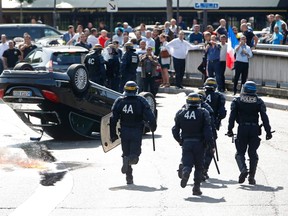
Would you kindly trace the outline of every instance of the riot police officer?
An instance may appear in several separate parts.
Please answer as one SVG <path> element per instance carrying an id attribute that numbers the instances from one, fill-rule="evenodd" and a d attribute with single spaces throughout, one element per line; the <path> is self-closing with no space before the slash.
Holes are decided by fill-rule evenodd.
<path id="1" fill-rule="evenodd" d="M 262 99 L 259 98 L 256 93 L 257 88 L 255 83 L 251 81 L 247 81 L 243 86 L 241 91 L 240 96 L 234 99 L 231 104 L 231 111 L 230 115 L 227 135 L 231 137 L 234 136 L 232 130 L 234 126 L 235 120 L 238 124 L 238 128 L 237 137 L 235 141 L 236 149 L 237 151 L 235 157 L 240 173 L 238 182 L 243 183 L 248 175 L 249 184 L 254 185 L 256 184 L 255 178 L 256 168 L 257 170 L 258 157 L 257 150 L 260 144 L 260 140 L 259 135 L 261 131 L 261 127 L 259 127 L 258 119 L 260 114 L 266 133 L 266 141 L 272 138 L 271 128 L 269 123 L 269 119 L 266 113 L 266 107 Z M 245 154 L 248 146 L 249 166 L 249 174 L 248 172 L 247 167 L 245 161 Z"/>
<path id="2" fill-rule="evenodd" d="M 190 93 L 186 100 L 187 106 L 183 108 L 176 113 L 175 120 L 175 124 L 172 129 L 172 133 L 174 138 L 182 147 L 182 160 L 183 166 L 182 173 L 181 177 L 182 177 L 180 184 L 182 188 L 185 188 L 189 179 L 192 168 L 195 164 L 194 178 L 193 195 L 201 195 L 200 185 L 202 178 L 203 162 L 204 148 L 204 143 L 209 145 L 213 145 L 213 139 L 211 125 L 211 120 L 208 111 L 200 107 L 201 100 L 198 94 L 194 93 Z"/>
<path id="3" fill-rule="evenodd" d="M 200 104 L 202 108 L 206 109 L 208 112 L 210 116 L 211 120 L 211 125 L 213 136 L 213 140 L 215 140 L 215 136 L 217 139 L 217 136 L 214 119 L 214 112 L 210 105 L 206 102 L 206 93 L 202 90 L 201 90 L 197 92 L 201 100 Z M 207 172 L 212 159 L 211 155 L 211 151 L 213 155 L 213 151 L 210 147 L 205 145 L 206 148 L 204 150 L 204 164 L 203 175 L 202 180 L 204 181 L 209 178 Z M 182 178 L 182 173 L 183 165 L 181 162 L 179 165 L 178 173 L 178 177 L 181 178 Z M 187 107 L 187 103 L 186 105 L 181 108 L 183 108 Z M 208 154 L 209 156 L 209 157 L 207 156 Z"/>
<path id="4" fill-rule="evenodd" d="M 133 184 L 133 180 L 132 169 L 131 165 L 137 164 L 141 153 L 142 135 L 143 132 L 144 122 L 146 122 L 149 124 L 151 131 L 155 131 L 157 126 L 155 117 L 147 101 L 144 97 L 137 95 L 138 88 L 137 84 L 133 81 L 128 81 L 124 87 L 124 91 L 123 95 L 116 99 L 112 107 L 112 116 L 110 119 L 110 131 L 111 141 L 114 142 L 118 137 L 116 133 L 116 125 L 119 119 L 120 121 L 120 134 L 122 149 L 123 165 L 121 169 L 122 173 L 126 174 L 126 178 L 127 184 Z"/>
<path id="5" fill-rule="evenodd" d="M 215 131 L 220 129 L 221 121 L 221 120 L 225 118 L 227 112 L 225 108 L 225 104 L 226 100 L 223 94 L 219 92 L 216 91 L 217 87 L 217 83 L 215 78 L 210 77 L 205 81 L 204 85 L 206 97 L 206 102 L 210 105 L 214 112 L 214 123 L 216 130 L 214 130 L 213 131 L 214 141 L 216 146 L 217 134 L 217 132 Z M 205 153 L 205 159 L 203 175 L 203 181 L 205 178 L 205 180 L 209 178 L 208 171 L 211 162 L 213 157 L 213 151 L 212 151 L 208 149 Z"/>
<path id="6" fill-rule="evenodd" d="M 138 66 L 139 62 L 139 60 L 138 56 L 135 52 L 135 50 L 132 43 L 130 42 L 126 42 L 128 43 L 125 43 L 124 47 L 126 51 L 121 60 L 120 69 L 121 80 L 120 87 L 120 91 L 122 91 L 125 83 L 128 81 L 136 81 L 136 70 Z"/>
<path id="7" fill-rule="evenodd" d="M 86 68 L 87 68 L 89 75 L 89 79 L 92 81 L 101 85 L 105 85 L 106 75 L 105 65 L 104 67 L 105 62 L 103 57 L 101 54 L 103 48 L 102 47 L 100 44 L 95 44 L 95 45 L 92 52 L 88 53 L 85 57 L 84 62 Z"/>

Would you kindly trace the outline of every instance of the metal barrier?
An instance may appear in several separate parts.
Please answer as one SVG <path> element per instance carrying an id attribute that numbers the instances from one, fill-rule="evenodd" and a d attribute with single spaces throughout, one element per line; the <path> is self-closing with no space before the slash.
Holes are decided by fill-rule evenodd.
<path id="1" fill-rule="evenodd" d="M 253 56 L 249 62 L 249 68 L 248 79 L 253 80 L 263 85 L 267 85 L 280 88 L 288 85 L 288 50 L 288 46 L 275 45 L 263 44 L 259 44 L 259 48 L 257 44 L 257 49 L 253 50 Z M 186 77 L 197 76 L 201 76 L 201 73 L 197 69 L 202 61 L 203 55 L 203 48 L 198 50 L 190 50 L 187 56 L 186 61 Z M 225 74 L 225 78 L 231 79 L 234 73 L 234 72 L 227 68 Z M 262 50 L 262 47 L 267 48 L 274 49 L 272 50 Z M 287 51 L 274 51 L 283 48 Z"/>

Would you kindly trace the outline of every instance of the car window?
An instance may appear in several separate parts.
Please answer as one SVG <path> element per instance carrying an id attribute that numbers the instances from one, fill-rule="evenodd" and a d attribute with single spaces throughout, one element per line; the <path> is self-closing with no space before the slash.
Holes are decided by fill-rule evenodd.
<path id="1" fill-rule="evenodd" d="M 53 65 L 70 65 L 76 63 L 77 63 L 81 64 L 82 62 L 83 57 L 81 56 L 85 56 L 85 53 L 72 53 L 68 52 L 66 53 L 53 53 L 52 59 L 53 63 Z"/>
<path id="2" fill-rule="evenodd" d="M 35 53 L 35 54 L 32 59 L 31 63 L 39 63 L 43 61 L 42 58 L 42 51 L 41 50 L 37 50 Z"/>
<path id="3" fill-rule="evenodd" d="M 52 29 L 46 28 L 45 27 L 44 32 L 45 37 L 57 36 L 60 34 L 58 33 Z"/>

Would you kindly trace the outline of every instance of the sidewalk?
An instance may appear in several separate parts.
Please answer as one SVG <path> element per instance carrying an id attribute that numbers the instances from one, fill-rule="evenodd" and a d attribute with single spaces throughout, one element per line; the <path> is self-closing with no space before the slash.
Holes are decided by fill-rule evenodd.
<path id="1" fill-rule="evenodd" d="M 260 96 L 260 97 L 265 103 L 267 107 L 275 109 L 284 110 L 288 110 L 288 101 L 287 99 L 283 99 L 265 96 Z M 178 93 L 185 92 L 187 95 L 192 92 L 196 92 L 200 89 L 196 87 L 192 87 L 188 86 L 183 89 L 176 89 L 175 86 L 172 86 L 168 88 L 159 88 L 159 93 L 177 94 Z M 227 101 L 232 101 L 234 97 L 231 91 L 225 91 L 227 92 L 223 93 L 225 96 Z M 236 94 L 236 96 L 239 96 L 239 94 Z"/>

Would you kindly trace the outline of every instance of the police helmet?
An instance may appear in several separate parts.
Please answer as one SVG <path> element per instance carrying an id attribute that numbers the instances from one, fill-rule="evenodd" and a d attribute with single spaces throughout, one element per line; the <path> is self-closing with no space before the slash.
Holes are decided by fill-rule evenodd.
<path id="1" fill-rule="evenodd" d="M 135 96 L 137 94 L 138 90 L 138 85 L 133 81 L 127 81 L 124 87 L 124 93 L 122 93 L 126 96 Z"/>
<path id="2" fill-rule="evenodd" d="M 127 41 L 124 45 L 124 47 L 126 51 L 130 50 L 135 51 L 133 44 L 134 43 L 128 42 Z"/>
<path id="3" fill-rule="evenodd" d="M 95 50 L 102 50 L 104 48 L 99 44 L 95 44 L 93 48 Z"/>
<path id="4" fill-rule="evenodd" d="M 201 98 L 200 98 L 199 94 L 195 93 L 190 93 L 187 98 L 186 101 L 187 105 L 190 107 L 197 107 L 199 106 L 201 102 Z"/>
<path id="5" fill-rule="evenodd" d="M 244 85 L 242 86 L 241 93 L 250 94 L 256 94 L 257 86 L 256 88 L 256 83 L 252 81 L 246 81 Z"/>
<path id="6" fill-rule="evenodd" d="M 198 93 L 201 100 L 201 101 L 205 101 L 206 99 L 206 95 L 205 91 L 201 90 L 196 93 Z"/>
<path id="7" fill-rule="evenodd" d="M 210 77 L 208 78 L 207 79 L 204 84 L 204 87 L 207 89 L 211 89 L 216 90 L 217 86 L 217 83 L 215 78 Z"/>

